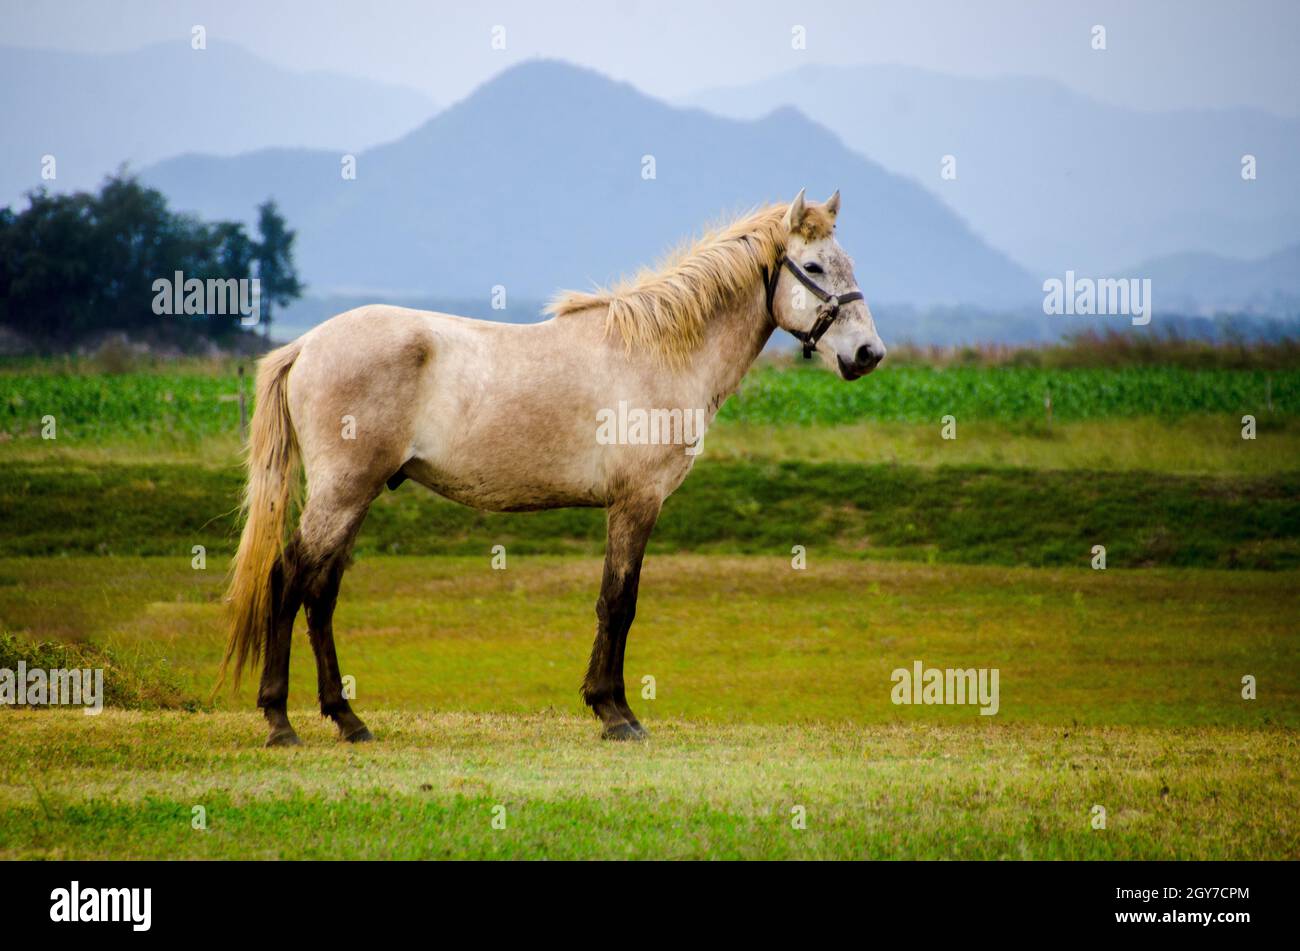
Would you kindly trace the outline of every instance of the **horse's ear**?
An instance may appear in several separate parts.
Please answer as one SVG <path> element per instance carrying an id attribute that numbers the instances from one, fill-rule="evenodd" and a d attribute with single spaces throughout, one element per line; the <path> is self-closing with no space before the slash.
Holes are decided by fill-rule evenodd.
<path id="1" fill-rule="evenodd" d="M 792 202 L 788 209 L 783 222 L 787 231 L 793 232 L 801 226 L 806 212 L 805 197 L 805 189 L 801 189 Z"/>
<path id="2" fill-rule="evenodd" d="M 837 216 L 840 206 L 840 193 L 838 188 L 831 197 L 825 203 L 825 210 L 833 217 Z"/>

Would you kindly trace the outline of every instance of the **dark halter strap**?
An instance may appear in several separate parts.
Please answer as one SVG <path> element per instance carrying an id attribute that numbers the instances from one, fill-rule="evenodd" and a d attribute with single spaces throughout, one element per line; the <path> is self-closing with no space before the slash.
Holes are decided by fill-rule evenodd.
<path id="1" fill-rule="evenodd" d="M 775 319 L 773 302 L 782 267 L 786 269 L 815 296 L 822 302 L 812 328 L 806 332 L 792 329 L 788 332 L 803 344 L 802 352 L 805 359 L 810 359 L 818 342 L 838 317 L 842 305 L 865 299 L 861 291 L 854 291 L 841 295 L 829 294 L 795 263 L 783 254 L 777 260 L 770 272 L 764 267 L 767 312 Z"/>

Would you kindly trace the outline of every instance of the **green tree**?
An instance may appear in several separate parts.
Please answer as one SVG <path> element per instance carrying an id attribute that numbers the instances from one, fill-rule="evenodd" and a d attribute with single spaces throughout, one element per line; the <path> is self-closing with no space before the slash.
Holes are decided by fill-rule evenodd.
<path id="1" fill-rule="evenodd" d="M 115 329 L 148 339 L 184 343 L 200 336 L 226 341 L 245 331 L 237 315 L 208 315 L 203 318 L 161 317 L 153 312 L 154 282 L 181 272 L 186 279 L 248 280 L 258 268 L 264 297 L 284 304 L 302 291 L 291 264 L 293 236 L 271 202 L 260 207 L 261 241 L 252 241 L 241 223 L 209 222 L 170 211 L 164 196 L 121 172 L 106 179 L 99 192 L 52 195 L 42 189 L 28 194 L 29 206 L 20 212 L 0 207 L 0 322 L 43 348 L 66 348 L 93 334 Z"/>
<path id="2" fill-rule="evenodd" d="M 297 232 L 288 229 L 273 200 L 268 200 L 258 207 L 258 227 L 259 239 L 254 245 L 254 258 L 257 263 L 257 274 L 260 284 L 263 332 L 269 338 L 273 305 L 284 306 L 301 295 L 303 288 L 298 279 L 293 261 L 293 246 Z"/>

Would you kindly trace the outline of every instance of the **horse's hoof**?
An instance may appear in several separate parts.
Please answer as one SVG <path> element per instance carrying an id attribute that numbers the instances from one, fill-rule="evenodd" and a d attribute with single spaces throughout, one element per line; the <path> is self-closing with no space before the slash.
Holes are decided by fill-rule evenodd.
<path id="1" fill-rule="evenodd" d="M 638 722 L 631 722 L 630 724 L 637 734 L 639 739 L 649 739 L 649 732 Z"/>
<path id="2" fill-rule="evenodd" d="M 270 734 L 265 744 L 266 748 L 294 746 L 301 745 L 301 741 L 294 730 L 290 727 L 284 727 L 273 730 Z"/>
<path id="3" fill-rule="evenodd" d="M 639 732 L 630 724 L 625 721 L 611 726 L 607 726 L 601 734 L 602 738 L 607 740 L 628 741 L 644 739 L 646 735 L 643 731 Z"/>
<path id="4" fill-rule="evenodd" d="M 374 740 L 373 734 L 363 725 L 340 738 L 346 742 L 353 743 L 369 742 Z"/>

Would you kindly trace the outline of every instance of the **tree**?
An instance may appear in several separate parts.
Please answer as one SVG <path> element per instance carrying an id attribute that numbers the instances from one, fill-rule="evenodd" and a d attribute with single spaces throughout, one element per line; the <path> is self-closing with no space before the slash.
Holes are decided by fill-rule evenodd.
<path id="1" fill-rule="evenodd" d="M 88 336 L 111 330 L 180 345 L 199 337 L 227 341 L 246 331 L 239 314 L 215 313 L 198 316 L 162 316 L 154 311 L 156 280 L 172 281 L 177 271 L 188 281 L 249 281 L 256 262 L 265 298 L 284 304 L 302 292 L 292 265 L 293 235 L 270 201 L 260 208 L 261 242 L 252 241 L 241 223 L 207 221 L 170 211 L 162 193 L 143 186 L 123 172 L 107 178 L 98 193 L 51 195 L 42 189 L 29 193 L 29 207 L 20 212 L 0 207 L 0 322 L 43 348 L 73 346 Z"/>
<path id="2" fill-rule="evenodd" d="M 288 229 L 273 200 L 268 200 L 258 207 L 258 225 L 259 241 L 254 244 L 254 253 L 260 285 L 263 331 L 268 338 L 273 305 L 285 305 L 302 295 L 302 289 L 293 262 L 293 246 L 297 233 Z"/>

